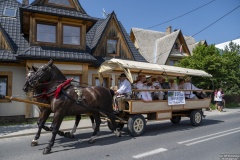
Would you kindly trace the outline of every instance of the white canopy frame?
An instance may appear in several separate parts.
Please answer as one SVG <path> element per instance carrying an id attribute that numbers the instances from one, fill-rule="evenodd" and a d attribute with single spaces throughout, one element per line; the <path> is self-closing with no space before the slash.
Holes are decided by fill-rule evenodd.
<path id="1" fill-rule="evenodd" d="M 208 77 L 212 77 L 212 75 L 205 72 L 206 71 L 201 70 L 191 69 L 179 67 L 165 65 L 161 65 L 143 62 L 139 62 L 135 61 L 112 58 L 112 59 L 106 61 L 102 63 L 98 71 L 100 83 L 102 84 L 103 80 L 103 78 L 102 74 L 107 73 L 114 71 L 124 71 L 128 79 L 133 84 L 133 80 L 131 72 L 137 72 L 147 74 L 152 74 L 170 76 L 179 77 L 183 77 L 187 75 L 190 76 Z"/>

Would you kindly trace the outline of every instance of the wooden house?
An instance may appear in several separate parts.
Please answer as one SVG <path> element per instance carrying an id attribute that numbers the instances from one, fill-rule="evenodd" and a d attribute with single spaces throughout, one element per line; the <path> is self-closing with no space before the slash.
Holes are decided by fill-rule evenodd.
<path id="1" fill-rule="evenodd" d="M 22 89 L 27 72 L 27 66 L 34 66 L 38 67 L 46 63 L 52 58 L 56 66 L 68 77 L 74 77 L 79 83 L 79 85 L 99 85 L 99 81 L 97 77 L 97 69 L 102 62 L 113 57 L 118 58 L 146 62 L 145 58 L 140 54 L 131 41 L 129 36 L 121 23 L 117 18 L 116 14 L 113 12 L 103 19 L 89 16 L 80 4 L 78 0 L 36 0 L 32 3 L 28 5 L 28 0 L 23 0 L 22 4 L 15 0 L 0 0 L 0 78 L 1 94 L 17 96 L 26 96 Z M 17 102 L 12 102 L 5 100 L 0 100 L 0 116 L 22 116 L 28 118 L 38 116 L 38 110 L 36 106 Z M 104 85 L 107 87 L 118 85 L 118 75 L 106 74 L 104 77 Z"/>

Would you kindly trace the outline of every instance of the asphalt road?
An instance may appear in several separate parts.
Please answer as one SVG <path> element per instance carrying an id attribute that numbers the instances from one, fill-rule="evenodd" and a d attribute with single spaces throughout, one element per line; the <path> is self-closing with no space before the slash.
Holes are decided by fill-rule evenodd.
<path id="1" fill-rule="evenodd" d="M 77 130 L 75 139 L 69 139 L 57 137 L 56 141 L 51 154 L 47 155 L 42 155 L 43 148 L 47 146 L 47 142 L 50 140 L 51 134 L 45 134 L 41 136 L 38 146 L 33 147 L 29 146 L 33 136 L 28 136 L 0 139 L 0 160 L 43 160 L 48 159 L 53 160 L 58 159 L 75 160 L 126 160 L 137 159 L 160 160 L 218 160 L 222 158 L 233 158 L 240 157 L 240 112 L 232 113 L 233 114 L 208 116 L 203 122 L 200 127 L 191 127 L 189 119 L 186 118 L 182 120 L 180 124 L 174 125 L 168 121 L 149 123 L 146 130 L 145 134 L 140 137 L 135 138 L 129 135 L 128 135 L 126 127 L 122 130 L 124 131 L 123 136 L 119 138 L 112 134 L 107 127 L 103 127 L 95 144 L 88 144 L 87 141 L 91 135 L 92 129 Z"/>

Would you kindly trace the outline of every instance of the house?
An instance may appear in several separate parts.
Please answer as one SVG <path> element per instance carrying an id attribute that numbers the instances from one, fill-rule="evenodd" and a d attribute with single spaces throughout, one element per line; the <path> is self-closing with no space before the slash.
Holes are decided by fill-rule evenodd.
<path id="1" fill-rule="evenodd" d="M 132 28 L 130 33 L 130 37 L 135 46 L 138 50 L 148 62 L 153 63 L 168 65 L 173 65 L 178 62 L 183 58 L 192 54 L 193 50 L 199 43 L 207 45 L 207 42 L 205 41 L 196 42 L 194 38 L 189 36 L 185 36 L 183 35 L 181 30 L 176 30 L 172 31 L 172 27 L 170 26 L 166 28 L 166 32 L 162 32 L 144 29 L 136 28 Z"/>
<path id="2" fill-rule="evenodd" d="M 223 50 L 227 47 L 229 47 L 229 43 L 232 42 L 238 45 L 240 45 L 240 39 L 236 39 L 234 40 L 225 42 L 218 44 L 215 45 L 215 47 L 221 50 Z"/>
<path id="3" fill-rule="evenodd" d="M 99 85 L 99 81 L 97 75 L 97 69 L 102 62 L 113 57 L 118 58 L 146 62 L 145 58 L 140 54 L 131 41 L 126 31 L 114 12 L 110 14 L 104 19 L 92 17 L 84 10 L 78 0 L 35 0 L 33 3 L 29 4 L 28 0 L 23 0 L 22 4 L 15 0 L 0 0 L 0 78 L 1 94 L 12 96 L 19 96 L 25 99 L 25 94 L 22 90 L 26 75 L 28 71 L 26 66 L 34 66 L 39 67 L 46 63 L 52 58 L 56 66 L 68 77 L 73 77 L 77 80 L 79 85 Z M 27 118 L 38 116 L 38 108 L 34 105 L 5 100 L 0 100 L 0 117 L 13 116 L 21 116 Z M 105 87 L 115 86 L 118 82 L 118 75 L 106 74 L 104 77 L 104 83 Z"/>

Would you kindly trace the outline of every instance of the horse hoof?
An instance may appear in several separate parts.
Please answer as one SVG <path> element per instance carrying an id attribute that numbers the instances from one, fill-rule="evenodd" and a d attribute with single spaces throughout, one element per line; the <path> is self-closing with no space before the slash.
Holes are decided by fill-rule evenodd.
<path id="1" fill-rule="evenodd" d="M 90 144 L 96 143 L 95 142 L 95 140 L 93 139 L 91 139 L 87 142 Z"/>
<path id="2" fill-rule="evenodd" d="M 38 145 L 38 141 L 34 140 L 31 142 L 31 146 L 37 146 Z"/>
<path id="3" fill-rule="evenodd" d="M 43 152 L 44 156 L 46 154 L 49 154 L 51 150 L 52 149 L 45 148 Z"/>
<path id="4" fill-rule="evenodd" d="M 120 131 L 116 131 L 115 134 L 117 137 L 121 137 L 122 136 L 122 132 Z"/>
<path id="5" fill-rule="evenodd" d="M 74 138 L 74 135 L 69 132 L 65 132 L 64 137 L 69 138 Z"/>

